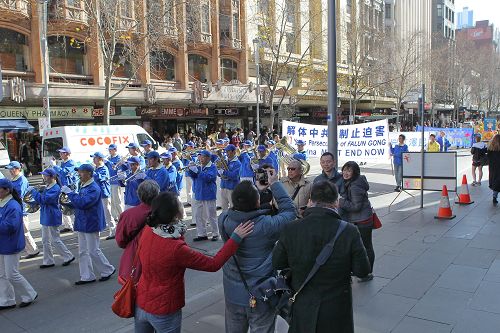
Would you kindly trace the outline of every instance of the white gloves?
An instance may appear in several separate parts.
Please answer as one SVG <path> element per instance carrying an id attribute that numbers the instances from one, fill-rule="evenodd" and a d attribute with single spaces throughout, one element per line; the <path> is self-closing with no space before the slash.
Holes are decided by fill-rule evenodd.
<path id="1" fill-rule="evenodd" d="M 120 180 L 122 180 L 126 179 L 126 173 L 123 171 L 119 171 L 117 174 L 117 178 Z"/>
<path id="2" fill-rule="evenodd" d="M 190 166 L 189 165 L 189 170 L 190 170 L 195 173 L 198 173 L 198 167 L 194 165 Z"/>
<path id="3" fill-rule="evenodd" d="M 222 176 L 225 170 L 223 169 L 219 169 L 217 170 L 219 175 Z"/>
<path id="4" fill-rule="evenodd" d="M 56 160 L 55 159 L 51 159 L 50 162 L 51 166 L 56 166 L 57 164 Z"/>
<path id="5" fill-rule="evenodd" d="M 65 185 L 61 187 L 61 192 L 65 193 L 66 194 L 70 193 L 73 191 L 67 186 Z"/>
<path id="6" fill-rule="evenodd" d="M 259 168 L 259 164 L 251 164 L 251 166 L 253 170 L 257 170 Z"/>

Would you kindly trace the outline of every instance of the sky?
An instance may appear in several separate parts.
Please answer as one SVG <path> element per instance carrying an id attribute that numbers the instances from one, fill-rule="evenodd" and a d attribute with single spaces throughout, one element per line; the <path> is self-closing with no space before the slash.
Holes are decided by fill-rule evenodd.
<path id="1" fill-rule="evenodd" d="M 500 28 L 500 0 L 455 0 L 455 12 L 461 12 L 463 7 L 468 7 L 474 11 L 474 22 L 482 20 L 488 20 L 494 23 L 495 27 Z"/>

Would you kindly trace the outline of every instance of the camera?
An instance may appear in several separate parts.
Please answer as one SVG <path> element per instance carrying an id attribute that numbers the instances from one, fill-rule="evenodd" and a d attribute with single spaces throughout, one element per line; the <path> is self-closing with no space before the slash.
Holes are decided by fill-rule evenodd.
<path id="1" fill-rule="evenodd" d="M 260 183 L 259 184 L 264 186 L 269 184 L 268 178 L 268 174 L 266 170 L 262 168 L 258 168 L 255 173 L 256 181 Z"/>

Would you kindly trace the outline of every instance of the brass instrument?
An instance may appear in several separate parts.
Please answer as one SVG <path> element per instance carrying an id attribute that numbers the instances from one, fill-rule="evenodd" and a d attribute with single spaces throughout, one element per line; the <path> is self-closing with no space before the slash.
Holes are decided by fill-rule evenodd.
<path id="1" fill-rule="evenodd" d="M 68 195 L 62 192 L 61 192 L 59 196 L 59 202 L 61 211 L 63 215 L 69 216 L 74 214 L 74 207 L 72 206 L 71 201 Z M 72 189 L 75 192 L 78 186 L 77 184 L 72 184 L 67 186 Z"/>
<path id="2" fill-rule="evenodd" d="M 293 160 L 299 161 L 302 164 L 303 168 L 303 174 L 305 175 L 309 173 L 310 169 L 310 165 L 307 161 L 294 158 L 294 155 L 299 152 L 293 147 L 289 144 L 286 137 L 283 137 L 280 141 L 276 143 L 276 148 L 282 152 L 283 153 L 283 157 L 282 157 L 278 154 L 279 161 L 277 162 L 282 162 L 286 166 Z"/>
<path id="3" fill-rule="evenodd" d="M 43 192 L 47 186 L 43 185 L 37 185 L 33 190 L 26 193 L 22 199 L 25 204 L 26 202 L 27 209 L 27 213 L 32 214 L 32 213 L 36 213 L 40 208 L 40 204 L 35 201 L 32 194 L 32 191 L 36 191 Z"/>
<path id="4" fill-rule="evenodd" d="M 122 158 L 115 164 L 113 165 L 113 169 L 116 170 L 121 166 L 127 162 L 128 158 L 130 158 L 131 157 L 130 153 L 128 154 Z"/>
<path id="5" fill-rule="evenodd" d="M 215 154 L 219 157 L 218 158 L 215 162 L 217 170 L 218 169 L 222 169 L 226 171 L 230 170 L 227 162 L 222 152 L 222 149 L 218 149 Z M 226 179 L 228 177 L 222 176 L 221 177 L 222 179 Z"/>
<path id="6" fill-rule="evenodd" d="M 217 140 L 218 136 L 220 132 L 216 132 L 214 133 L 213 133 L 209 135 L 208 136 L 209 139 L 215 144 Z"/>

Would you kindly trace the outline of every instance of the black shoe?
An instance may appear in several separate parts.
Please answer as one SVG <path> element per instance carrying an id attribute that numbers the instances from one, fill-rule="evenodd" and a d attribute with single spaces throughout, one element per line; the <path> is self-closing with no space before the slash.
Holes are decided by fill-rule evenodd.
<path id="1" fill-rule="evenodd" d="M 497 198 L 493 198 L 493 204 L 496 205 L 498 204 L 498 202 Z"/>
<path id="2" fill-rule="evenodd" d="M 53 267 L 55 266 L 55 264 L 51 264 L 45 265 L 47 264 L 43 264 L 39 266 L 41 270 L 42 269 Z"/>
<path id="3" fill-rule="evenodd" d="M 219 237 L 220 236 L 215 235 L 217 236 L 212 236 L 211 241 L 215 241 L 213 242 L 218 241 Z"/>
<path id="4" fill-rule="evenodd" d="M 396 187 L 394 190 L 394 192 L 401 192 L 401 188 L 400 187 Z"/>
<path id="5" fill-rule="evenodd" d="M 113 236 L 108 236 L 104 239 L 107 240 L 115 239 L 115 238 L 114 234 Z"/>
<path id="6" fill-rule="evenodd" d="M 191 204 L 190 203 L 186 203 L 185 202 L 184 207 L 191 207 Z"/>
<path id="7" fill-rule="evenodd" d="M 75 285 L 83 285 L 93 283 L 97 281 L 94 279 L 92 280 L 87 281 L 81 280 L 80 280 L 76 282 L 75 281 Z"/>
<path id="8" fill-rule="evenodd" d="M 0 306 L 0 310 L 3 310 L 12 309 L 16 307 L 16 304 L 12 305 L 6 306 Z"/>
<path id="9" fill-rule="evenodd" d="M 368 274 L 366 277 L 362 278 L 359 278 L 358 281 L 359 282 L 361 283 L 366 282 L 373 280 L 374 277 L 372 273 Z"/>
<path id="10" fill-rule="evenodd" d="M 193 238 L 193 241 L 196 242 L 208 240 L 208 236 L 200 236 Z"/>
<path id="11" fill-rule="evenodd" d="M 190 223 L 190 226 L 196 226 L 196 223 Z"/>
<path id="12" fill-rule="evenodd" d="M 61 234 L 66 233 L 74 232 L 73 231 L 73 230 L 69 228 L 65 228 L 60 231 Z"/>
<path id="13" fill-rule="evenodd" d="M 71 264 L 75 259 L 75 257 L 73 257 L 73 258 L 69 260 L 64 262 L 62 265 L 63 266 L 67 266 Z"/>
<path id="14" fill-rule="evenodd" d="M 30 305 L 37 299 L 38 295 L 39 294 L 37 294 L 32 301 L 28 302 L 22 302 L 19 304 L 19 308 L 23 308 L 28 306 Z"/>
<path id="15" fill-rule="evenodd" d="M 217 210 L 222 210 L 222 207 L 221 206 L 217 206 L 216 209 Z"/>
<path id="16" fill-rule="evenodd" d="M 29 259 L 37 257 L 40 253 L 40 251 L 35 252 L 37 253 L 30 254 L 24 257 L 23 259 Z"/>
<path id="17" fill-rule="evenodd" d="M 116 271 L 116 269 L 114 269 L 112 273 L 107 276 L 102 277 L 98 280 L 101 282 L 103 282 L 109 280 L 111 277 Z"/>

